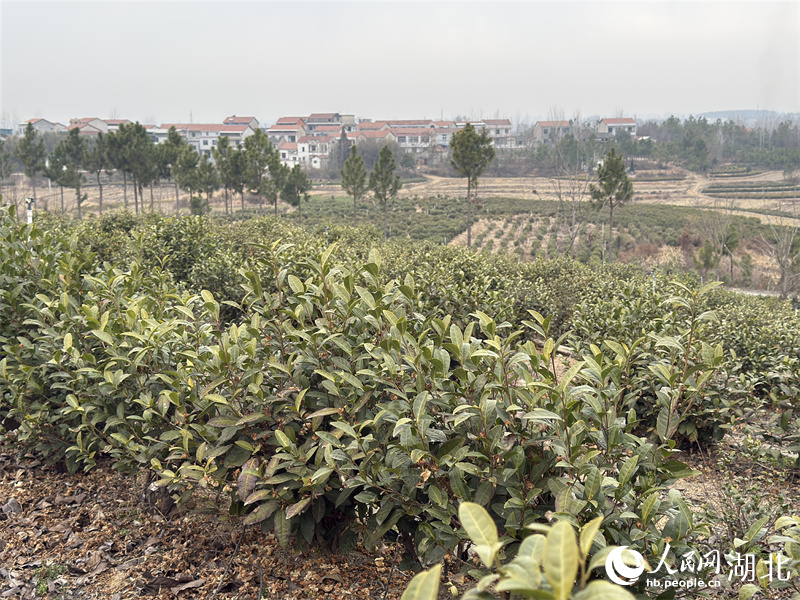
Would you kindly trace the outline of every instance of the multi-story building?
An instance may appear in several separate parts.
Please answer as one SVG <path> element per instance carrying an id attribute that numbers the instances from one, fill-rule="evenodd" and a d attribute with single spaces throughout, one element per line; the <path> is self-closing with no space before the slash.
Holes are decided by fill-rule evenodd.
<path id="1" fill-rule="evenodd" d="M 533 136 L 532 141 L 534 145 L 553 145 L 571 132 L 571 124 L 565 120 L 559 120 L 555 121 L 538 121 L 533 128 Z"/>
<path id="2" fill-rule="evenodd" d="M 632 118 L 604 118 L 598 122 L 596 131 L 599 139 L 604 141 L 608 139 L 613 138 L 619 133 L 626 133 L 632 137 L 636 137 L 636 121 Z"/>

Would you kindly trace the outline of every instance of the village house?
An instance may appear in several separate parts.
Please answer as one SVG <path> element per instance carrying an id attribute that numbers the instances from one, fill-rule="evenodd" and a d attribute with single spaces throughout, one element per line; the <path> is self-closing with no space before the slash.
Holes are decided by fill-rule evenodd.
<path id="1" fill-rule="evenodd" d="M 419 153 L 429 149 L 435 142 L 435 138 L 436 134 L 434 128 L 420 127 L 401 127 L 397 128 L 393 128 L 389 130 L 396 138 L 398 144 L 405 152 L 412 153 Z"/>
<path id="2" fill-rule="evenodd" d="M 58 132 L 66 129 L 65 125 L 57 122 L 52 122 L 43 118 L 34 118 L 18 125 L 18 135 L 23 135 L 28 124 L 30 123 L 33 128 L 37 133 Z"/>
<path id="3" fill-rule="evenodd" d="M 232 147 L 242 144 L 246 138 L 256 132 L 248 125 L 200 124 L 179 124 L 163 124 L 158 128 L 154 128 L 149 132 L 156 143 L 161 143 L 166 140 L 171 127 L 175 127 L 176 131 L 201 155 L 205 155 L 213 158 L 212 151 L 217 145 L 218 141 L 221 137 L 227 137 Z"/>
<path id="4" fill-rule="evenodd" d="M 488 135 L 491 137 L 496 148 L 511 148 L 515 147 L 515 141 L 511 134 L 512 126 L 510 119 L 486 119 L 483 121 L 486 125 Z"/>
<path id="5" fill-rule="evenodd" d="M 70 120 L 70 124 L 67 129 L 72 129 L 76 127 L 80 128 L 82 133 L 87 132 L 95 135 L 100 132 L 104 133 L 108 133 L 109 129 L 108 124 L 104 120 L 97 118 L 75 118 Z M 79 126 L 84 126 L 86 125 L 91 127 L 87 130 Z"/>
<path id="6" fill-rule="evenodd" d="M 239 116 L 233 115 L 226 118 L 223 122 L 224 125 L 246 125 L 250 127 L 254 131 L 259 128 L 260 125 L 258 120 L 254 117 L 250 116 Z"/>
<path id="7" fill-rule="evenodd" d="M 385 143 L 388 142 L 397 142 L 397 138 L 391 130 L 386 129 L 382 130 L 365 131 L 359 130 L 346 133 L 347 139 L 352 143 L 358 144 L 370 139 Z"/>
<path id="8" fill-rule="evenodd" d="M 596 130 L 598 138 L 603 141 L 613 138 L 619 133 L 626 133 L 632 137 L 636 137 L 636 121 L 632 118 L 604 118 L 598 122 Z"/>
<path id="9" fill-rule="evenodd" d="M 287 122 L 281 123 L 279 118 L 279 122 L 267 129 L 267 134 L 271 142 L 276 145 L 282 142 L 297 143 L 299 139 L 309 133 L 302 119 L 298 119 L 291 123 Z"/>
<path id="10" fill-rule="evenodd" d="M 299 162 L 298 153 L 298 143 L 282 141 L 277 144 L 277 147 L 281 163 L 287 166 L 292 167 Z"/>
<path id="11" fill-rule="evenodd" d="M 107 130 L 110 134 L 118 131 L 121 125 L 129 125 L 133 124 L 130 120 L 124 119 L 106 119 L 105 122 L 107 126 Z"/>
<path id="12" fill-rule="evenodd" d="M 88 123 L 75 122 L 70 124 L 66 129 L 66 131 L 70 131 L 74 129 L 78 130 L 80 135 L 87 136 L 96 136 L 102 133 L 107 133 L 107 128 L 105 131 L 96 125 Z"/>
<path id="13" fill-rule="evenodd" d="M 329 125 L 333 124 L 342 125 L 342 119 L 340 113 L 314 113 L 305 118 L 306 131 L 309 133 L 313 133 L 318 126 L 323 125 Z"/>
<path id="14" fill-rule="evenodd" d="M 556 143 L 571 132 L 571 126 L 568 120 L 557 120 L 555 121 L 539 121 L 534 125 L 532 141 L 534 146 L 545 145 L 552 145 Z"/>
<path id="15" fill-rule="evenodd" d="M 297 161 L 305 167 L 320 169 L 328 159 L 331 151 L 337 140 L 337 137 L 325 135 L 316 135 L 312 136 L 305 136 L 300 139 L 297 144 Z"/>

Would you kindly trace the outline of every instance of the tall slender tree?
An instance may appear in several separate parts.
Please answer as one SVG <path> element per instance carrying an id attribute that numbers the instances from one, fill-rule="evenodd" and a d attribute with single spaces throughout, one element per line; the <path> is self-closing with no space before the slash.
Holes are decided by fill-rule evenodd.
<path id="1" fill-rule="evenodd" d="M 200 161 L 197 170 L 198 188 L 206 194 L 206 203 L 210 211 L 210 203 L 214 192 L 220 188 L 220 179 L 218 171 L 215 165 L 206 154 L 200 157 Z"/>
<path id="2" fill-rule="evenodd" d="M 114 170 L 122 173 L 123 177 L 123 201 L 124 209 L 127 211 L 129 207 L 127 192 L 128 191 L 127 180 L 127 175 L 128 171 L 126 163 L 126 158 L 124 150 L 124 141 L 121 133 L 119 131 L 107 134 L 105 141 L 109 166 L 109 170 Z M 119 127 L 124 131 L 125 126 L 124 124 Z"/>
<path id="3" fill-rule="evenodd" d="M 188 143 L 182 150 L 173 169 L 174 176 L 179 186 L 190 194 L 190 200 L 194 195 L 195 191 L 200 188 L 198 175 L 199 155 Z"/>
<path id="4" fill-rule="evenodd" d="M 105 135 L 100 133 L 94 141 L 90 143 L 85 153 L 84 160 L 84 165 L 87 171 L 95 175 L 99 193 L 98 210 L 101 216 L 103 211 L 103 186 L 101 178 L 101 172 L 109 167 L 106 139 Z"/>
<path id="5" fill-rule="evenodd" d="M 162 143 L 157 146 L 158 150 L 157 154 L 159 167 L 159 171 L 162 177 L 173 179 L 175 190 L 175 213 L 178 214 L 179 210 L 179 186 L 177 178 L 175 176 L 175 167 L 183 150 L 188 144 L 184 138 L 179 134 L 173 125 L 168 132 L 167 139 Z"/>
<path id="6" fill-rule="evenodd" d="M 308 198 L 307 192 L 312 188 L 311 183 L 306 174 L 299 164 L 295 164 L 289 173 L 284 184 L 281 194 L 283 200 L 293 206 L 298 207 L 298 216 L 302 222 L 301 202 Z"/>
<path id="7" fill-rule="evenodd" d="M 64 194 L 63 189 L 69 180 L 66 173 L 66 159 L 62 147 L 57 146 L 49 156 L 46 161 L 43 173 L 49 180 L 59 186 L 61 202 L 61 212 L 64 213 Z"/>
<path id="8" fill-rule="evenodd" d="M 76 204 L 79 221 L 82 217 L 82 205 L 86 197 L 82 192 L 82 185 L 84 181 L 84 177 L 81 171 L 83 165 L 86 149 L 86 144 L 85 139 L 81 135 L 79 129 L 75 128 L 68 132 L 68 135 L 58 144 L 63 147 L 63 154 L 65 158 L 66 173 L 66 186 L 74 189 L 76 194 Z"/>
<path id="9" fill-rule="evenodd" d="M 597 171 L 598 183 L 590 185 L 590 192 L 592 199 L 596 202 L 598 209 L 602 210 L 605 206 L 609 208 L 610 259 L 613 260 L 613 209 L 631 200 L 633 196 L 633 185 L 625 170 L 623 155 L 617 154 L 613 146 L 606 155 L 603 164 L 598 167 Z"/>
<path id="10" fill-rule="evenodd" d="M 472 206 L 474 193 L 478 185 L 478 179 L 485 171 L 496 155 L 492 141 L 484 127 L 479 134 L 470 122 L 465 127 L 452 136 L 450 144 L 452 152 L 451 159 L 451 166 L 462 176 L 467 178 L 468 185 L 467 190 L 467 245 L 471 248 Z"/>
<path id="11" fill-rule="evenodd" d="M 396 168 L 396 164 L 391 150 L 388 146 L 384 146 L 380 151 L 378 161 L 375 166 L 370 175 L 369 182 L 369 188 L 373 193 L 383 208 L 384 236 L 387 240 L 389 236 L 388 229 L 388 204 L 394 199 L 401 187 L 400 178 L 394 175 Z"/>
<path id="12" fill-rule="evenodd" d="M 364 165 L 363 159 L 357 151 L 356 144 L 350 147 L 349 157 L 345 161 L 342 169 L 340 173 L 341 177 L 341 186 L 347 193 L 353 197 L 353 226 L 356 227 L 357 213 L 357 205 L 359 201 L 368 190 L 367 174 Z"/>
<path id="13" fill-rule="evenodd" d="M 266 189 L 264 193 L 265 197 L 273 203 L 274 210 L 274 214 L 277 218 L 277 206 L 279 198 L 283 199 L 283 191 L 290 176 L 290 168 L 281 162 L 279 150 L 273 148 L 268 157 L 268 166 L 270 177 L 266 182 Z"/>
<path id="14" fill-rule="evenodd" d="M 12 174 L 14 166 L 13 164 L 12 155 L 7 149 L 5 140 L 0 139 L 0 181 L 5 181 Z"/>
<path id="15" fill-rule="evenodd" d="M 26 127 L 24 135 L 19 141 L 14 152 L 15 157 L 22 163 L 25 175 L 30 178 L 32 184 L 34 200 L 36 198 L 36 175 L 42 171 L 45 165 L 46 151 L 44 142 L 30 122 Z M 44 209 L 47 210 L 46 204 Z"/>
<path id="16" fill-rule="evenodd" d="M 229 215 L 229 194 L 231 186 L 230 181 L 232 175 L 231 170 L 233 165 L 232 156 L 236 149 L 231 147 L 229 138 L 226 136 L 222 136 L 218 139 L 216 147 L 213 148 L 212 152 L 215 164 L 219 174 L 220 182 L 224 190 L 224 198 L 225 214 Z"/>
<path id="17" fill-rule="evenodd" d="M 244 140 L 244 147 L 246 159 L 245 179 L 249 190 L 263 199 L 263 194 L 265 190 L 263 183 L 266 177 L 269 165 L 270 155 L 273 151 L 273 147 L 266 134 L 258 128 L 255 133 Z M 244 198 L 242 195 L 242 210 L 244 210 Z"/>

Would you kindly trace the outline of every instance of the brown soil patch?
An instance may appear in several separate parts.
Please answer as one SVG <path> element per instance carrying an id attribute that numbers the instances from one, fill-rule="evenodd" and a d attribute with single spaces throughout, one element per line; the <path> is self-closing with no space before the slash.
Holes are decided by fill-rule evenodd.
<path id="1" fill-rule="evenodd" d="M 395 548 L 386 548 L 375 557 L 357 549 L 345 556 L 316 551 L 298 554 L 280 548 L 272 533 L 263 534 L 257 526 L 246 527 L 236 559 L 230 562 L 242 529 L 239 519 L 222 520 L 224 509 L 216 515 L 200 514 L 201 503 L 194 501 L 167 517 L 146 508 L 138 498 L 142 480 L 112 470 L 106 462 L 89 472 L 70 475 L 44 466 L 31 455 L 17 460 L 7 451 L 0 455 L 0 505 L 20 508 L 0 513 L 0 596 L 6 598 L 83 598 L 120 600 L 145 596 L 164 598 L 210 598 L 219 585 L 228 564 L 232 563 L 217 598 L 257 598 L 261 589 L 265 597 L 278 600 L 304 598 L 327 599 L 399 599 L 412 575 L 395 569 Z M 43 579 L 43 568 L 50 574 Z"/>

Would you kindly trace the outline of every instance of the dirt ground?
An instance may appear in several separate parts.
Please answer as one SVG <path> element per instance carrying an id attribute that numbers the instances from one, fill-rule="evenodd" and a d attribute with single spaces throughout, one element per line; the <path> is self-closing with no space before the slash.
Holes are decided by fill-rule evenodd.
<path id="1" fill-rule="evenodd" d="M 70 475 L 53 467 L 45 467 L 35 455 L 15 456 L 8 447 L 0 446 L 0 585 L 0 598 L 20 598 L 123 600 L 144 597 L 171 598 L 233 598 L 398 600 L 413 575 L 395 569 L 399 548 L 385 546 L 375 556 L 358 549 L 344 555 L 316 552 L 297 553 L 281 549 L 272 533 L 264 535 L 257 526 L 243 529 L 238 519 L 224 517 L 225 511 L 213 506 L 213 498 L 192 502 L 166 516 L 145 507 L 139 500 L 142 478 L 117 472 L 103 460 L 92 472 Z M 717 450 L 683 452 L 679 458 L 701 473 L 697 476 L 679 481 L 674 485 L 702 519 L 704 509 L 723 517 L 731 508 L 725 497 L 729 492 L 720 469 L 720 457 L 735 452 L 734 441 L 728 437 Z M 781 493 L 796 498 L 800 481 L 800 474 L 744 459 L 735 459 L 728 468 L 732 475 L 769 482 L 757 488 L 760 500 L 768 504 Z M 470 585 L 468 578 L 456 574 L 451 578 L 462 589 Z M 719 542 L 724 532 L 714 532 L 711 543 Z M 448 585 L 440 585 L 440 598 L 446 598 Z M 733 591 L 721 590 L 723 597 Z"/>
<path id="2" fill-rule="evenodd" d="M 145 507 L 139 500 L 142 478 L 115 472 L 106 461 L 90 472 L 71 475 L 45 466 L 34 456 L 14 457 L 8 449 L 0 447 L 0 542 L 0 598 L 74 598 L 122 600 L 147 596 L 162 598 L 211 598 L 218 589 L 217 598 L 323 599 L 398 600 L 412 575 L 396 570 L 395 547 L 385 547 L 375 556 L 356 549 L 345 556 L 321 552 L 297 553 L 281 549 L 272 533 L 264 535 L 258 527 L 243 528 L 238 519 L 224 519 L 224 512 L 217 507 L 214 514 L 204 514 L 205 505 L 195 501 L 166 517 Z"/>

